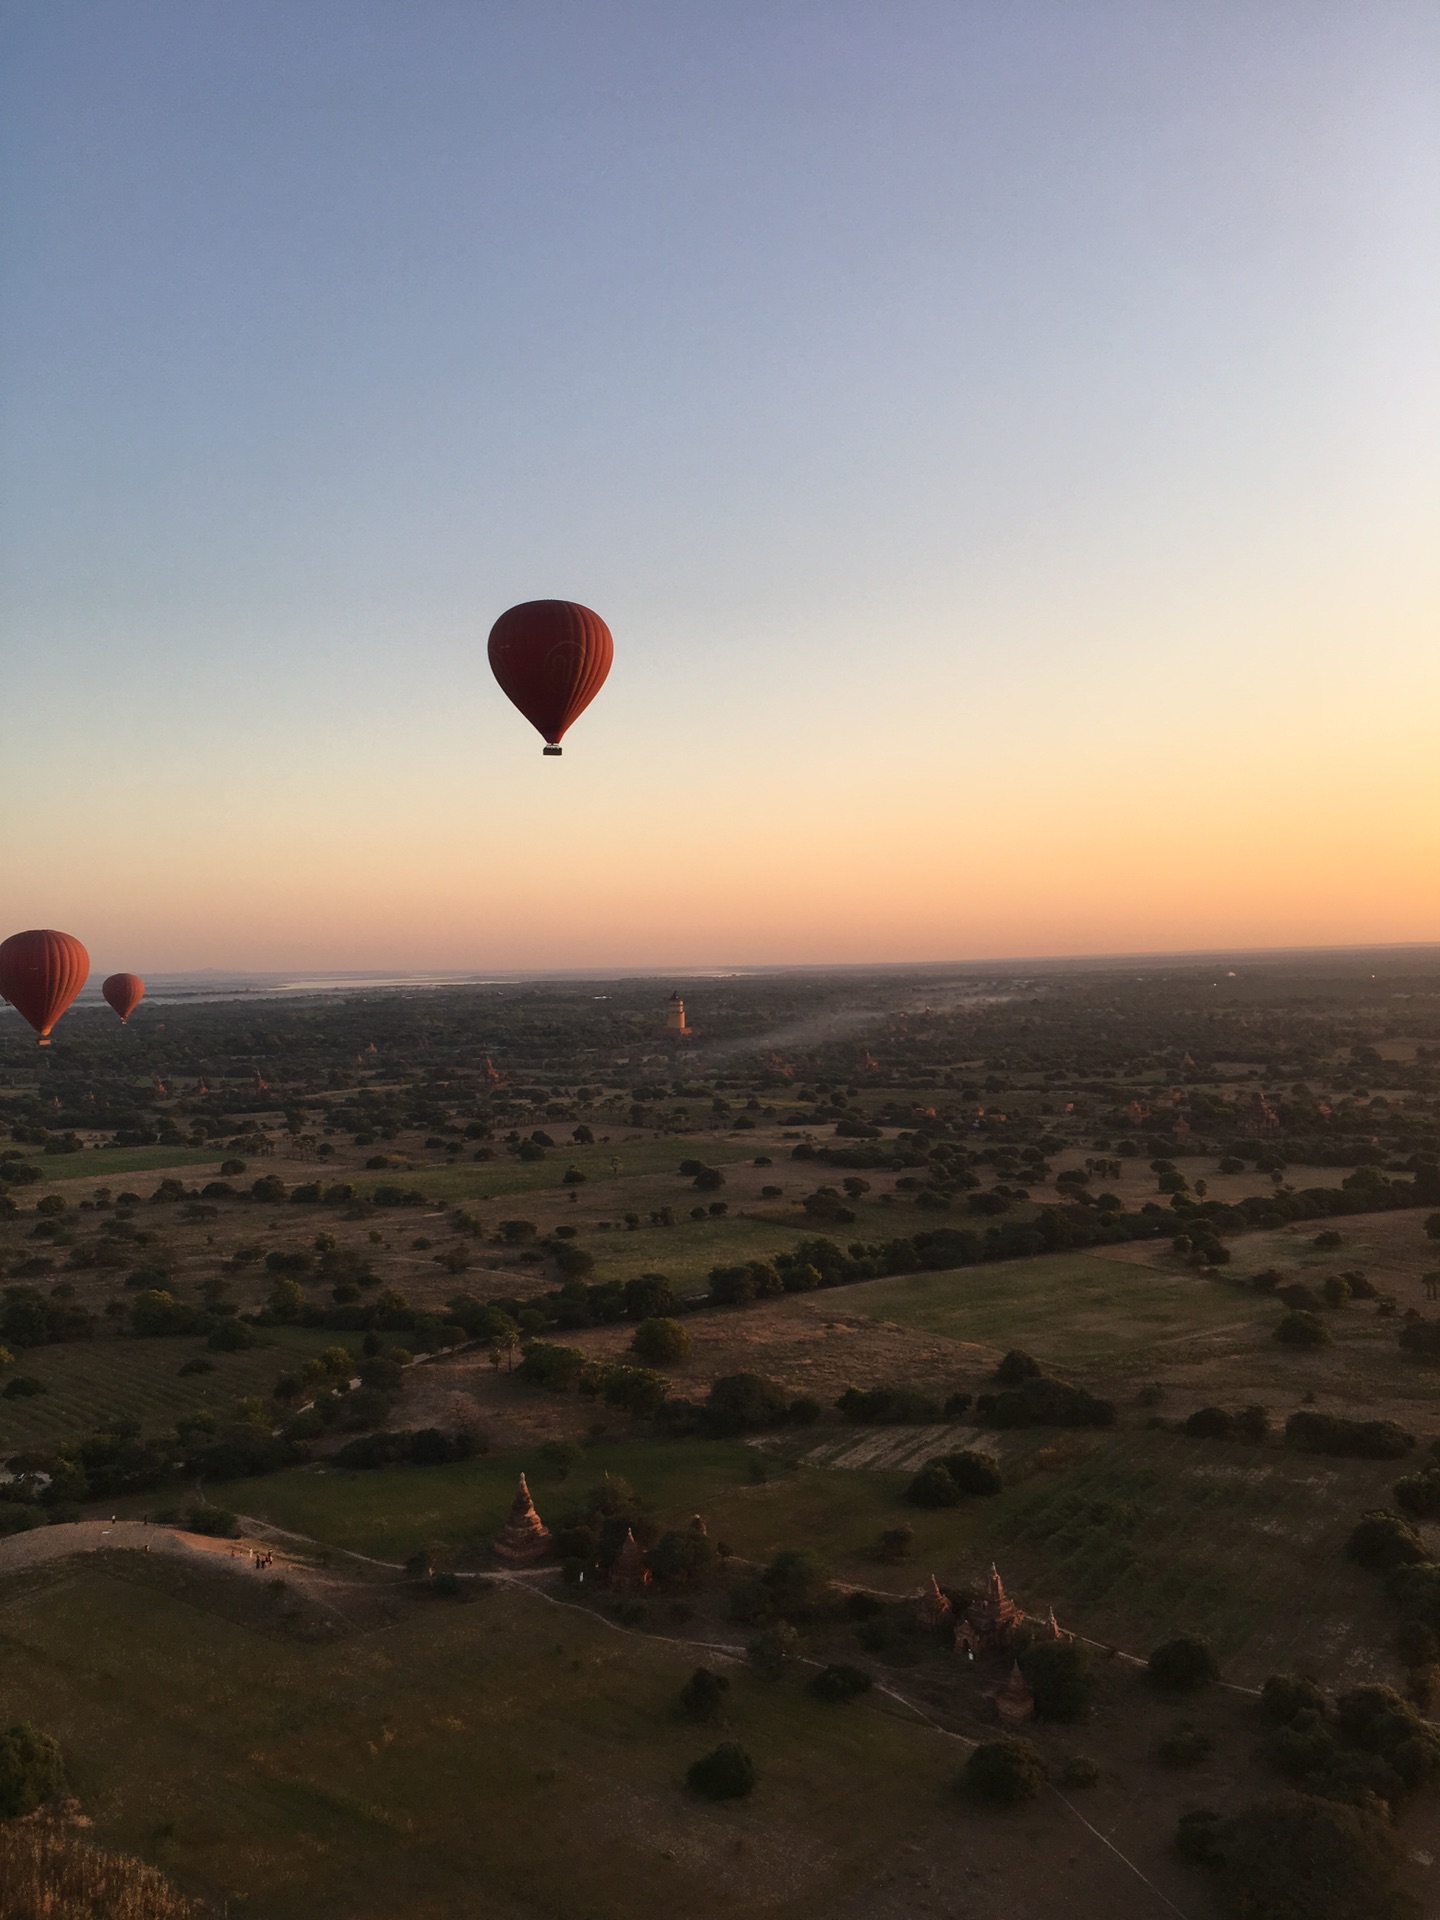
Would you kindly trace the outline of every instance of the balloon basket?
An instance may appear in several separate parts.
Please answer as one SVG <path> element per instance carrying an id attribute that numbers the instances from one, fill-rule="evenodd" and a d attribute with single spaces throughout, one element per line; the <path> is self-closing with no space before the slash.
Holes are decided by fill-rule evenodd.
<path id="1" fill-rule="evenodd" d="M 543 749 L 543 757 L 558 757 L 562 755 L 562 747 L 558 744 L 546 744 Z"/>

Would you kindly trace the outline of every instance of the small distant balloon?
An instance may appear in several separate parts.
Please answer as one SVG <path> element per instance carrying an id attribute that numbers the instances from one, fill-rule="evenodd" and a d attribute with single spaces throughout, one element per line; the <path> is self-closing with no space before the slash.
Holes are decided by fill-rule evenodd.
<path id="1" fill-rule="evenodd" d="M 489 632 L 488 662 L 502 691 L 543 736 L 545 755 L 559 756 L 563 735 L 599 692 L 613 661 L 613 637 L 601 616 L 580 604 L 557 600 L 540 600 L 516 605 L 501 615 Z"/>
<path id="2" fill-rule="evenodd" d="M 14 934 L 0 944 L 0 993 L 37 1032 L 41 1046 L 49 1046 L 51 1030 L 85 984 L 89 971 L 89 955 L 80 941 L 71 935 L 51 929 L 35 929 Z"/>
<path id="3" fill-rule="evenodd" d="M 122 1025 L 128 1023 L 128 1019 L 144 996 L 145 984 L 140 977 L 132 973 L 117 973 L 106 978 L 101 989 L 103 997 L 120 1018 Z"/>

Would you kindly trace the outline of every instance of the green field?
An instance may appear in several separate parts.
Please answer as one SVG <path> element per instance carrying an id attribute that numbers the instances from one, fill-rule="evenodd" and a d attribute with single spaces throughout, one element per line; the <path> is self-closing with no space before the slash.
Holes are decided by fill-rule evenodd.
<path id="1" fill-rule="evenodd" d="M 248 1630 L 210 1605 L 201 1580 L 176 1587 L 172 1569 L 122 1555 L 109 1564 L 77 1563 L 10 1582 L 0 1600 L 0 1711 L 51 1728 L 74 1758 L 75 1781 L 102 1842 L 146 1854 L 187 1886 L 268 1920 L 453 1920 L 453 1916 L 587 1915 L 587 1920 L 628 1920 L 647 1912 L 729 1917 L 763 1909 L 798 1920 L 833 1912 L 848 1886 L 911 1828 L 942 1810 L 957 1750 L 879 1704 L 838 1711 L 735 1671 L 725 1731 L 744 1740 L 762 1773 L 762 1790 L 740 1811 L 697 1805 L 680 1787 L 685 1766 L 720 1736 L 677 1720 L 672 1703 L 695 1652 L 617 1634 L 597 1618 L 498 1590 L 467 1604 L 413 1603 L 387 1631 L 330 1645 L 297 1644 L 265 1619 L 262 1589 Z"/>
<path id="2" fill-rule="evenodd" d="M 217 1170 L 221 1160 L 227 1156 L 219 1146 L 201 1148 L 153 1146 L 134 1148 L 94 1148 L 71 1154 L 45 1155 L 31 1163 L 40 1167 L 46 1182 L 59 1182 L 81 1178 L 117 1178 L 151 1172 L 207 1166 Z"/>
<path id="3" fill-rule="evenodd" d="M 1222 1280 L 1209 1280 L 1179 1266 L 1169 1270 L 1090 1254 L 1060 1254 L 934 1273 L 916 1273 L 861 1283 L 843 1293 L 847 1309 L 933 1334 L 1000 1347 L 1020 1346 L 1053 1365 L 1135 1356 L 1172 1339 L 1272 1323 L 1279 1316 L 1274 1302 Z"/>
<path id="4" fill-rule="evenodd" d="M 447 1203 L 483 1202 L 502 1197 L 545 1194 L 564 1200 L 571 1190 L 563 1185 L 564 1173 L 572 1167 L 587 1175 L 586 1184 L 578 1189 L 579 1202 L 593 1203 L 592 1187 L 616 1188 L 643 1177 L 668 1176 L 649 1199 L 648 1205 L 688 1206 L 704 1199 L 678 1171 L 679 1162 L 690 1157 L 719 1167 L 751 1160 L 759 1149 L 754 1143 L 689 1138 L 621 1140 L 617 1135 L 610 1143 L 581 1146 L 560 1142 L 544 1159 L 527 1163 L 505 1154 L 487 1162 L 458 1161 L 454 1164 L 403 1166 L 360 1176 L 352 1181 L 361 1193 L 371 1193 L 377 1185 L 403 1184 Z M 611 1197 L 618 1217 L 632 1201 L 616 1191 Z"/>
<path id="5" fill-rule="evenodd" d="M 0 1378 L 32 1377 L 48 1389 L 35 1397 L 0 1398 L 0 1455 L 8 1450 L 46 1447 L 99 1430 L 117 1418 L 136 1419 L 149 1434 L 171 1427 L 180 1415 L 206 1410 L 227 1413 L 237 1398 L 257 1395 L 268 1400 L 278 1375 L 307 1355 L 342 1342 L 336 1335 L 286 1328 L 269 1330 L 262 1345 L 242 1353 L 209 1353 L 204 1340 L 123 1338 L 112 1336 L 23 1350 Z M 214 1364 L 214 1372 L 181 1376 L 180 1366 L 199 1354 Z"/>

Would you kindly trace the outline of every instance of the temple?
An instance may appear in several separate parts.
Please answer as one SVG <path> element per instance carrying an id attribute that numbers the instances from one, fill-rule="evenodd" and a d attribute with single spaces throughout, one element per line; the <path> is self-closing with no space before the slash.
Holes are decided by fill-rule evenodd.
<path id="1" fill-rule="evenodd" d="M 1005 1684 L 988 1697 L 997 1718 L 1003 1723 L 1011 1726 L 1022 1724 L 1033 1717 L 1035 1709 L 1034 1697 L 1024 1678 L 1016 1661 Z"/>
<path id="2" fill-rule="evenodd" d="M 493 1551 L 500 1560 L 512 1565 L 529 1565 L 548 1557 L 552 1544 L 550 1532 L 542 1523 L 531 1498 L 525 1476 L 521 1473 L 516 1494 L 506 1521 L 493 1543 Z"/>
<path id="3" fill-rule="evenodd" d="M 645 1562 L 644 1555 L 631 1529 L 627 1529 L 626 1537 L 615 1560 L 609 1569 L 608 1584 L 613 1592 L 629 1595 L 642 1595 L 651 1582 L 651 1573 Z"/>
<path id="4" fill-rule="evenodd" d="M 957 1626 L 955 1637 L 956 1650 L 972 1654 L 977 1651 L 1008 1652 L 1012 1649 L 1015 1634 L 1026 1618 L 1023 1610 L 1007 1596 L 997 1567 L 992 1563 L 984 1591 L 969 1607 L 966 1619 Z"/>
<path id="5" fill-rule="evenodd" d="M 692 1031 L 686 1021 L 684 1002 L 679 992 L 675 991 L 671 995 L 668 1005 L 665 1026 L 666 1034 L 672 1038 L 688 1037 Z"/>
<path id="6" fill-rule="evenodd" d="M 937 1577 L 932 1575 L 929 1587 L 923 1590 L 916 1604 L 916 1624 L 922 1631 L 937 1632 L 953 1624 L 953 1608 L 951 1602 L 939 1586 Z"/>

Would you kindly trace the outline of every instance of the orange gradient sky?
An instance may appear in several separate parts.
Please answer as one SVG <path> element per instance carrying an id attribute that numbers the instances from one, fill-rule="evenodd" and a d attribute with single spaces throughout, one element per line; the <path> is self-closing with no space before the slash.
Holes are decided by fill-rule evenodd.
<path id="1" fill-rule="evenodd" d="M 630 968 L 1440 941 L 1440 59 L 1434 9 L 1301 5 L 862 5 L 686 14 L 646 5 L 528 9 L 74 7 L 62 1 L 0 23 L 10 282 L 0 301 L 6 437 L 0 457 L 0 930 L 52 924 L 80 935 L 100 969 Z M 487 677 L 484 636 L 506 604 L 572 596 L 603 612 L 617 639 L 612 679 L 553 762 Z"/>

